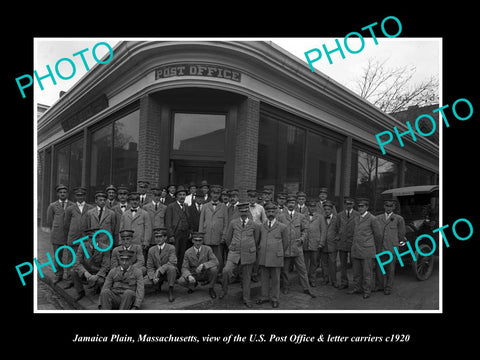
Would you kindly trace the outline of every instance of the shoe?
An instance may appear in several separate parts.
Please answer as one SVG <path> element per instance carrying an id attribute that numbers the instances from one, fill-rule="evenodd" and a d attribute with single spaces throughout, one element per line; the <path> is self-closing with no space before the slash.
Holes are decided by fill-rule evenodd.
<path id="1" fill-rule="evenodd" d="M 312 298 L 316 298 L 316 294 L 315 296 L 310 290 L 306 289 L 305 291 L 304 289 L 304 293 L 311 296 Z"/>
<path id="2" fill-rule="evenodd" d="M 370 294 L 368 294 L 364 293 L 363 295 L 363 299 L 368 299 L 370 296 Z"/>
<path id="3" fill-rule="evenodd" d="M 68 289 L 73 287 L 73 282 L 70 281 L 66 283 L 63 287 L 63 289 Z"/>
<path id="4" fill-rule="evenodd" d="M 279 302 L 277 301 L 272 301 L 272 307 L 274 308 L 278 308 L 279 306 Z"/>
<path id="5" fill-rule="evenodd" d="M 219 299 L 223 299 L 225 296 L 226 295 L 224 291 L 222 289 L 219 295 Z"/>
<path id="6" fill-rule="evenodd" d="M 209 294 L 212 299 L 215 299 L 217 296 L 215 290 L 212 288 L 209 289 Z"/>
<path id="7" fill-rule="evenodd" d="M 343 284 L 345 285 L 341 285 L 337 288 L 340 290 L 342 290 L 348 288 L 348 285 L 347 285 Z"/>
<path id="8" fill-rule="evenodd" d="M 169 288 L 168 298 L 169 302 L 173 302 L 174 301 L 173 292 L 173 288 Z"/>
<path id="9" fill-rule="evenodd" d="M 252 275 L 251 277 L 251 281 L 257 283 L 255 282 L 259 282 L 258 281 L 257 275 Z"/>
<path id="10" fill-rule="evenodd" d="M 348 290 L 347 294 L 359 294 L 362 292 L 359 290 L 354 289 L 349 291 Z"/>
<path id="11" fill-rule="evenodd" d="M 251 302 L 247 301 L 244 301 L 244 305 L 248 308 L 252 308 L 252 306 L 253 306 Z"/>
<path id="12" fill-rule="evenodd" d="M 267 299 L 257 299 L 256 302 L 256 304 L 260 305 L 266 303 L 270 301 Z"/>
<path id="13" fill-rule="evenodd" d="M 74 301 L 78 301 L 85 296 L 85 291 L 81 291 L 74 297 Z"/>

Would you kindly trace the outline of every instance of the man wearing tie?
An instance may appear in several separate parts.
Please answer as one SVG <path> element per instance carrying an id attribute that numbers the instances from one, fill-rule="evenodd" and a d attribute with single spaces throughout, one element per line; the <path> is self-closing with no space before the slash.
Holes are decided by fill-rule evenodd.
<path id="1" fill-rule="evenodd" d="M 73 244 L 73 242 L 81 238 L 87 228 L 87 211 L 93 208 L 95 206 L 85 203 L 86 193 L 86 189 L 82 187 L 77 187 L 74 191 L 76 201 L 73 206 L 69 206 L 65 211 L 65 219 L 64 224 L 67 235 L 67 245 L 74 249 L 75 254 L 79 246 L 79 243 Z M 73 286 L 73 283 L 70 278 L 71 267 L 66 268 L 67 278 L 69 281 L 64 288 L 67 289 Z M 73 260 L 73 256 L 71 252 L 67 250 L 67 263 L 70 264 Z"/>
<path id="2" fill-rule="evenodd" d="M 302 191 L 298 191 L 296 195 L 297 195 L 297 208 L 296 210 L 300 213 L 304 215 L 309 213 L 306 203 L 306 193 Z"/>
<path id="3" fill-rule="evenodd" d="M 190 230 L 193 232 L 198 232 L 200 217 L 201 211 L 203 207 L 203 197 L 197 196 L 196 198 L 195 196 L 193 203 L 187 208 L 188 212 L 188 218 L 190 225 Z"/>
<path id="4" fill-rule="evenodd" d="M 317 204 L 317 211 L 324 215 L 324 204 L 328 197 L 328 190 L 326 187 L 322 187 L 319 191 L 319 200 Z M 334 206 L 332 210 L 332 213 L 336 215 L 337 213 L 335 206 Z"/>
<path id="5" fill-rule="evenodd" d="M 191 182 L 188 189 L 189 189 L 189 193 L 186 197 L 185 202 L 188 206 L 190 206 L 194 203 L 196 195 L 197 189 L 197 187 L 195 183 L 193 182 Z"/>
<path id="6" fill-rule="evenodd" d="M 160 202 L 161 194 L 162 190 L 160 189 L 162 188 L 155 187 L 151 188 L 153 197 L 151 201 L 143 206 L 143 210 L 147 211 L 149 215 L 152 228 L 165 228 L 165 213 L 167 206 Z M 148 246 L 151 246 L 155 244 L 154 237 L 152 233 L 151 239 Z M 145 251 L 145 256 L 147 253 Z"/>
<path id="7" fill-rule="evenodd" d="M 218 185 L 212 185 L 210 188 L 211 201 L 205 204 L 202 209 L 199 222 L 199 231 L 205 233 L 204 239 L 204 243 L 212 248 L 213 251 L 219 262 L 219 272 L 221 273 L 224 264 L 223 253 L 223 248 L 225 241 L 225 236 L 228 224 L 227 222 L 228 218 L 228 214 L 226 205 L 219 201 L 221 192 L 221 187 Z"/>
<path id="8" fill-rule="evenodd" d="M 115 213 L 116 219 L 116 227 L 114 237 L 114 246 L 118 246 L 120 243 L 119 230 L 122 216 L 124 212 L 128 210 L 131 207 L 128 203 L 129 190 L 128 187 L 122 185 L 118 187 L 117 194 L 118 200 L 117 204 L 113 206 L 111 210 Z"/>
<path id="9" fill-rule="evenodd" d="M 176 200 L 176 185 L 173 184 L 169 184 L 167 187 L 167 193 L 165 199 L 165 205 L 169 206 L 168 205 L 175 202 Z M 183 190 L 183 187 L 182 188 Z"/>
<path id="10" fill-rule="evenodd" d="M 152 235 L 152 227 L 149 214 L 139 206 L 139 193 L 133 192 L 129 194 L 130 209 L 124 212 L 122 216 L 119 230 L 134 230 L 132 243 L 143 246 L 142 247 L 145 257 L 149 248 Z"/>
<path id="11" fill-rule="evenodd" d="M 287 211 L 277 217 L 278 220 L 287 226 L 288 236 L 288 245 L 285 252 L 284 265 L 281 274 L 281 285 L 284 294 L 287 294 L 289 290 L 289 282 L 288 273 L 291 262 L 295 265 L 300 281 L 304 293 L 309 295 L 313 298 L 316 297 L 310 290 L 307 273 L 304 260 L 303 251 L 303 244 L 306 234 L 307 221 L 304 216 L 296 211 L 296 195 L 289 195 L 287 199 Z"/>
<path id="12" fill-rule="evenodd" d="M 218 268 L 218 260 L 209 246 L 203 244 L 204 234 L 200 232 L 194 232 L 192 235 L 193 246 L 186 250 L 182 266 L 182 275 L 178 280 L 179 284 L 188 288 L 189 295 L 193 292 L 193 288 L 197 286 L 199 281 L 208 283 L 209 294 L 212 299 L 216 298 L 214 287 L 217 278 Z"/>
<path id="13" fill-rule="evenodd" d="M 106 187 L 105 191 L 107 195 L 106 206 L 108 209 L 112 209 L 117 203 L 117 189 L 114 185 L 110 185 Z"/>
<path id="14" fill-rule="evenodd" d="M 141 246 L 136 244 L 132 244 L 134 230 L 122 230 L 120 233 L 120 246 L 115 247 L 112 251 L 111 256 L 111 267 L 112 269 L 120 265 L 121 261 L 120 256 L 121 251 L 127 250 L 132 251 L 132 259 L 131 265 L 137 268 L 141 271 L 142 276 L 146 274 L 145 260 L 142 248 Z"/>
<path id="15" fill-rule="evenodd" d="M 184 202 L 186 195 L 186 191 L 183 186 L 179 186 L 175 193 L 176 200 L 168 205 L 165 214 L 165 226 L 167 230 L 168 242 L 175 245 L 176 256 L 178 260 L 177 265 L 179 272 L 181 271 L 181 266 L 183 263 L 183 258 L 190 235 L 190 224 L 187 211 L 187 207 Z"/>
<path id="16" fill-rule="evenodd" d="M 340 284 L 339 289 L 343 289 L 348 288 L 349 284 L 347 275 L 348 259 L 349 258 L 353 240 L 353 234 L 355 223 L 355 218 L 359 215 L 358 211 L 353 209 L 355 203 L 353 198 L 345 197 L 344 204 L 345 209 L 340 213 L 338 215 L 338 232 L 339 239 L 337 246 L 340 263 Z"/>
<path id="17" fill-rule="evenodd" d="M 262 225 L 260 229 L 260 238 L 258 250 L 258 258 L 261 286 L 261 296 L 257 299 L 256 303 L 261 304 L 269 301 L 269 297 L 273 308 L 279 307 L 280 281 L 281 270 L 284 264 L 284 255 L 288 245 L 288 235 L 286 225 L 277 221 L 277 206 L 271 202 L 265 205 L 267 219 Z M 271 284 L 271 296 L 269 296 L 270 286 Z"/>
<path id="18" fill-rule="evenodd" d="M 95 199 L 96 205 L 91 209 L 87 211 L 87 228 L 91 229 L 94 228 L 102 229 L 108 231 L 113 238 L 117 227 L 116 222 L 116 217 L 114 212 L 106 207 L 106 202 L 107 196 L 105 192 L 101 191 L 97 191 L 95 195 Z M 106 236 L 104 233 L 100 235 Z"/>
<path id="19" fill-rule="evenodd" d="M 281 192 L 277 194 L 277 204 L 278 206 L 277 211 L 278 215 L 284 213 L 282 212 L 286 211 L 286 205 L 285 207 L 287 196 L 288 194 L 284 192 Z"/>
<path id="20" fill-rule="evenodd" d="M 240 212 L 240 218 L 233 219 L 228 226 L 225 238 L 226 243 L 229 248 L 228 256 L 222 274 L 223 279 L 222 284 L 222 291 L 218 298 L 222 299 L 227 293 L 230 280 L 233 276 L 233 274 L 237 267 L 241 268 L 242 275 L 243 301 L 246 307 L 251 308 L 252 306 L 250 295 L 251 274 L 256 260 L 256 254 L 260 236 L 260 225 L 248 218 L 248 203 L 241 203 L 237 206 Z M 212 194 L 212 202 L 213 200 L 213 192 Z"/>
<path id="21" fill-rule="evenodd" d="M 169 302 L 174 302 L 174 296 L 173 292 L 177 274 L 177 260 L 175 248 L 174 246 L 165 242 L 167 238 L 167 230 L 164 228 L 157 228 L 153 230 L 154 232 L 156 245 L 151 247 L 148 251 L 147 264 L 147 274 L 144 279 L 146 283 L 153 283 L 154 287 L 158 285 L 158 290 L 161 290 L 161 286 L 164 281 L 167 281 L 169 290 L 168 293 L 168 298 Z"/>
<path id="22" fill-rule="evenodd" d="M 138 182 L 138 186 L 139 202 L 139 206 L 142 207 L 146 204 L 150 202 L 150 197 L 147 193 L 148 188 L 150 183 L 147 181 L 141 180 L 139 181 Z"/>
<path id="23" fill-rule="evenodd" d="M 334 205 L 331 201 L 327 200 L 324 203 L 324 214 L 326 225 L 326 237 L 325 246 L 321 247 L 320 253 L 323 275 L 322 285 L 331 284 L 336 288 L 338 287 L 336 271 L 336 266 L 337 244 L 339 239 L 338 232 L 338 227 L 337 216 L 332 213 Z"/>
<path id="24" fill-rule="evenodd" d="M 56 187 L 56 192 L 59 200 L 50 204 L 47 210 L 47 225 L 50 229 L 50 238 L 54 253 L 56 253 L 57 249 L 67 243 L 67 233 L 64 226 L 65 210 L 74 204 L 67 199 L 68 191 L 67 186 L 61 184 Z M 63 267 L 57 267 L 57 270 L 54 283 L 55 284 L 63 279 Z M 63 247 L 58 253 L 59 259 L 63 259 Z M 68 263 L 62 260 L 64 264 Z"/>

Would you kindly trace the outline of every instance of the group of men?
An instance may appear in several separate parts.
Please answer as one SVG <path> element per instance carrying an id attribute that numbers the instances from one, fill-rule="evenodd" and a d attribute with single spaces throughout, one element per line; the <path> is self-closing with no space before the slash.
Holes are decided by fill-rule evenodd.
<path id="1" fill-rule="evenodd" d="M 375 253 L 392 249 L 405 237 L 405 225 L 402 216 L 393 213 L 395 203 L 391 198 L 384 201 L 385 213 L 375 216 L 368 212 L 368 199 L 357 199 L 358 211 L 353 209 L 355 202 L 352 198 L 344 198 L 344 209 L 338 213 L 325 188 L 320 188 L 319 199 L 308 199 L 305 193 L 300 191 L 295 194 L 279 193 L 273 202 L 271 189 L 247 190 L 248 201 L 240 202 L 238 189 L 225 190 L 221 185 L 209 185 L 205 180 L 198 186 L 192 183 L 187 189 L 183 186 L 152 187 L 148 193 L 149 182 L 139 180 L 137 192 L 131 192 L 127 187 L 110 185 L 103 191 L 95 192 L 95 205 L 86 203 L 86 189 L 81 187 L 74 189 L 75 202 L 68 200 L 68 187 L 59 184 L 56 189 L 58 200 L 48 206 L 47 223 L 51 230 L 51 240 L 54 252 L 63 245 L 70 245 L 76 252 L 75 264 L 63 275 L 63 266 L 56 272 L 55 284 L 65 278 L 65 288 L 75 287 L 78 300 L 85 295 L 85 287 L 100 294 L 99 309 L 140 309 L 143 300 L 145 284 L 159 290 L 165 281 L 168 285 L 168 301 L 173 303 L 175 284 L 186 287 L 190 295 L 199 284 L 206 286 L 212 299 L 217 298 L 215 284 L 222 284 L 218 299 L 227 297 L 229 284 L 237 278 L 241 282 L 243 304 L 250 309 L 254 304 L 250 295 L 251 281 L 261 281 L 261 293 L 255 304 L 270 302 L 273 308 L 279 307 L 280 292 L 286 294 L 290 291 L 292 271 L 296 271 L 304 293 L 314 298 L 312 287 L 316 287 L 319 276 L 321 285 L 330 284 L 339 289 L 349 288 L 347 273 L 349 259 L 353 267 L 353 285 L 348 294 L 362 293 L 365 299 L 369 297 L 372 290 L 382 290 L 388 295 L 392 290 L 395 266 L 389 265 L 384 276 L 379 267 L 374 274 Z M 112 234 L 113 246 L 111 251 L 101 251 L 86 240 L 88 253 L 73 242 L 82 237 L 93 237 L 99 229 Z M 95 238 L 100 247 L 108 245 L 107 236 L 102 232 Z M 65 264 L 73 261 L 71 252 L 66 252 Z M 337 255 L 339 260 L 340 282 L 337 277 Z M 63 256 L 60 248 L 59 259 Z"/>

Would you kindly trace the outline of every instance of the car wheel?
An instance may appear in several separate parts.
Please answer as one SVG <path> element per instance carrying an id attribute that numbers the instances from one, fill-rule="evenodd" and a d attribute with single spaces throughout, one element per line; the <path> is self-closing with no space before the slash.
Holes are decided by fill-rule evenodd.
<path id="1" fill-rule="evenodd" d="M 434 259 L 433 254 L 428 256 L 424 256 L 420 254 L 427 254 L 432 252 L 430 246 L 426 244 L 419 244 L 419 248 L 415 250 L 415 256 L 417 261 L 412 262 L 412 269 L 417 279 L 421 281 L 427 280 L 431 275 L 433 271 L 434 265 Z"/>

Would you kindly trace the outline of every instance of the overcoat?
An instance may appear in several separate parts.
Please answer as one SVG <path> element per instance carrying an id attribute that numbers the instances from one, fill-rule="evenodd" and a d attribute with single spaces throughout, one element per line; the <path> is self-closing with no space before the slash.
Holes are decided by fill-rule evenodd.
<path id="1" fill-rule="evenodd" d="M 376 244 L 377 252 L 386 251 L 394 252 L 393 248 L 399 246 L 399 242 L 404 240 L 406 230 L 405 229 L 405 222 L 402 216 L 392 213 L 387 221 L 385 214 L 376 215 L 382 231 L 382 236 L 379 242 Z"/>
<path id="2" fill-rule="evenodd" d="M 294 257 L 298 256 L 303 253 L 303 245 L 305 238 L 306 234 L 307 220 L 305 216 L 296 211 L 294 212 L 293 219 L 291 219 L 287 209 L 283 214 L 278 215 L 277 220 L 281 222 L 287 226 L 287 230 L 289 243 L 286 249 L 284 257 Z"/>
<path id="3" fill-rule="evenodd" d="M 197 204 L 193 204 L 187 207 L 188 216 L 189 224 L 191 231 L 196 232 L 198 231 L 201 210 L 200 208 L 200 212 L 197 208 Z M 201 208 L 203 208 L 203 205 L 201 205 Z"/>
<path id="4" fill-rule="evenodd" d="M 177 269 L 177 258 L 175 252 L 175 248 L 173 245 L 165 243 L 164 248 L 160 253 L 159 246 L 156 245 L 151 247 L 148 252 L 147 267 L 147 275 L 150 280 L 154 280 L 156 270 L 161 267 L 165 270 L 169 268 Z"/>
<path id="5" fill-rule="evenodd" d="M 258 247 L 260 236 L 260 225 L 249 219 L 244 228 L 242 225 L 242 221 L 240 217 L 231 221 L 227 229 L 225 239 L 229 250 L 227 260 L 237 265 L 239 261 L 243 265 L 255 263 L 256 259 L 257 245 Z"/>
<path id="6" fill-rule="evenodd" d="M 144 209 L 138 208 L 135 215 L 132 213 L 131 208 L 124 212 L 121 219 L 120 231 L 125 230 L 134 230 L 132 242 L 133 244 L 142 245 L 146 246 L 149 245 L 152 237 L 152 227 L 149 215 Z"/>
<path id="7" fill-rule="evenodd" d="M 214 211 L 212 202 L 204 204 L 200 214 L 199 225 L 199 231 L 205 233 L 204 240 L 204 245 L 219 245 L 225 237 L 226 232 L 228 224 L 227 222 L 228 218 L 227 207 L 223 203 L 219 202 Z"/>
<path id="8" fill-rule="evenodd" d="M 152 230 L 156 228 L 165 228 L 165 214 L 167 206 L 158 201 L 157 206 L 157 210 L 155 210 L 155 206 L 152 200 L 141 208 L 148 213 L 150 220 Z M 150 240 L 150 244 L 155 244 L 153 232 Z"/>
<path id="9" fill-rule="evenodd" d="M 329 223 L 325 218 L 326 228 L 326 240 L 324 248 L 323 247 L 322 252 L 329 253 L 336 252 L 337 250 L 337 244 L 339 239 L 338 234 L 338 216 L 332 213 L 331 218 Z"/>
<path id="10" fill-rule="evenodd" d="M 307 222 L 306 234 L 303 246 L 303 251 L 316 251 L 319 249 L 320 245 L 325 246 L 326 239 L 326 235 L 327 227 L 324 216 L 316 212 L 312 214 L 312 219 L 310 219 L 310 215 L 308 214 L 305 215 Z"/>
<path id="11" fill-rule="evenodd" d="M 355 223 L 352 248 L 351 251 L 351 258 L 364 259 L 374 258 L 376 253 L 376 248 L 375 244 L 380 240 L 382 235 L 379 222 L 371 213 L 367 212 L 363 218 L 359 216 L 355 218 Z"/>
<path id="12" fill-rule="evenodd" d="M 270 229 L 268 226 L 268 220 L 261 225 L 260 232 L 260 240 L 258 252 L 258 260 L 259 265 L 267 267 L 284 267 L 284 255 L 289 243 L 287 226 L 277 220 L 274 223 Z"/>
<path id="13" fill-rule="evenodd" d="M 68 207 L 73 206 L 73 202 L 66 200 L 65 209 L 64 209 L 59 199 L 49 205 L 47 211 L 47 225 L 51 230 L 50 236 L 52 244 L 61 245 L 66 244 L 67 238 L 67 233 L 65 230 L 64 222 L 65 218 L 65 211 Z"/>
<path id="14" fill-rule="evenodd" d="M 184 236 L 188 231 L 190 226 L 189 221 L 187 210 L 183 211 L 176 200 L 175 202 L 168 204 L 165 214 L 165 226 L 167 230 L 167 237 L 178 237 L 181 232 Z M 184 204 L 186 210 L 187 206 L 188 205 Z"/>
<path id="15" fill-rule="evenodd" d="M 90 204 L 85 203 L 81 212 L 80 209 L 76 203 L 73 203 L 73 206 L 69 206 L 65 211 L 65 217 L 64 221 L 65 233 L 67 233 L 67 244 L 72 246 L 73 241 L 80 239 L 84 236 L 84 232 L 87 228 L 87 212 L 95 206 Z"/>
<path id="16" fill-rule="evenodd" d="M 355 223 L 355 218 L 359 216 L 359 211 L 353 210 L 348 218 L 346 211 L 343 211 L 338 214 L 338 230 L 339 240 L 337 245 L 337 249 L 342 251 L 346 251 L 350 252 L 351 250 L 353 239 L 353 235 Z"/>
<path id="17" fill-rule="evenodd" d="M 196 250 L 193 246 L 186 250 L 183 261 L 181 272 L 183 277 L 187 277 L 192 274 L 194 274 L 196 269 L 199 265 L 204 264 L 206 270 L 219 265 L 219 261 L 214 254 L 212 249 L 206 245 L 202 245 L 200 248 L 200 254 L 197 259 Z"/>

